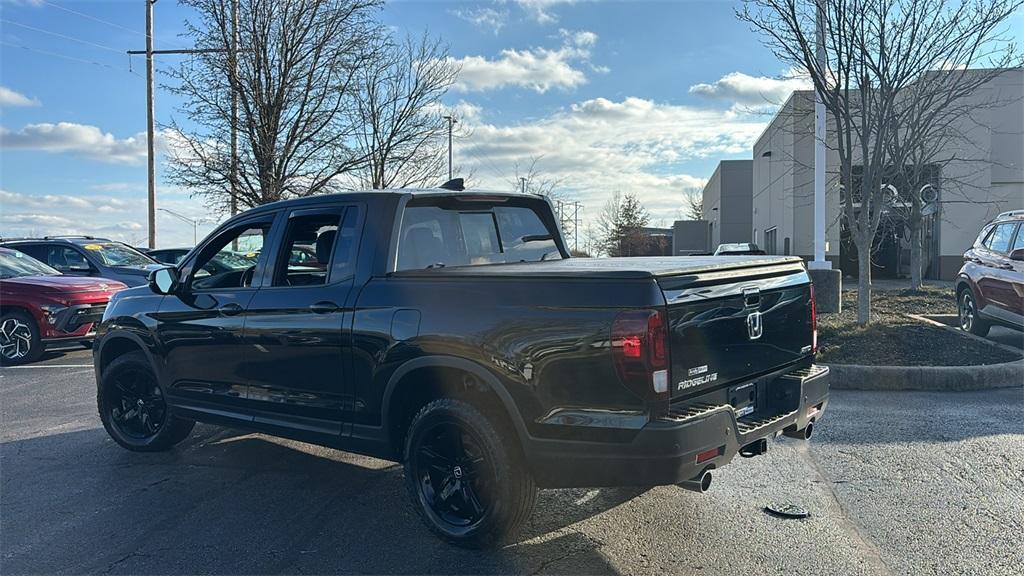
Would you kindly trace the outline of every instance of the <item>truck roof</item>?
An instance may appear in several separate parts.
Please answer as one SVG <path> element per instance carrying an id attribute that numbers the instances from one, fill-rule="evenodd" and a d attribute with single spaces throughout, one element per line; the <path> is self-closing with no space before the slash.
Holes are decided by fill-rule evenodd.
<path id="1" fill-rule="evenodd" d="M 545 261 L 434 268 L 400 271 L 400 275 L 419 275 L 459 277 L 504 277 L 509 276 L 539 278 L 593 278 L 616 279 L 645 279 L 669 276 L 692 275 L 703 273 L 796 264 L 802 263 L 802 259 L 795 256 L 698 256 L 694 257 L 633 257 L 611 258 L 573 258 Z"/>
<path id="2" fill-rule="evenodd" d="M 349 191 L 327 194 L 322 194 L 279 201 L 252 208 L 251 211 L 269 210 L 308 205 L 314 205 L 325 202 L 336 201 L 355 201 L 368 200 L 382 196 L 405 195 L 417 197 L 464 197 L 468 198 L 479 197 L 524 198 L 539 199 L 544 197 L 534 194 L 524 194 L 517 192 L 504 192 L 484 190 L 462 191 L 456 191 L 440 188 L 404 188 L 400 189 L 368 190 Z"/>

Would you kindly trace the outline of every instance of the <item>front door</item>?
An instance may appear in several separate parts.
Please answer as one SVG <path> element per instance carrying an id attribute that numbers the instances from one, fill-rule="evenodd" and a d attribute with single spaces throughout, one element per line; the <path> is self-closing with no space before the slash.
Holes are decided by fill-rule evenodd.
<path id="1" fill-rule="evenodd" d="M 349 394 L 344 350 L 349 345 L 351 317 L 350 298 L 353 285 L 361 219 L 359 206 L 338 206 L 295 210 L 288 215 L 285 231 L 275 248 L 272 264 L 265 276 L 264 284 L 251 303 L 246 329 L 248 360 L 242 374 L 249 384 L 247 405 L 258 423 L 301 432 L 335 435 L 341 434 L 344 398 Z"/>
<path id="2" fill-rule="evenodd" d="M 166 296 L 158 312 L 157 336 L 164 350 L 165 366 L 165 388 L 172 401 L 187 410 L 193 410 L 209 415 L 239 418 L 237 413 L 246 394 L 247 386 L 243 372 L 248 353 L 242 338 L 246 320 L 266 258 L 263 248 L 272 231 L 273 215 L 264 215 L 225 229 L 204 244 L 198 254 L 181 265 L 182 288 L 178 294 Z M 220 266 L 224 262 L 229 262 L 231 266 Z"/>

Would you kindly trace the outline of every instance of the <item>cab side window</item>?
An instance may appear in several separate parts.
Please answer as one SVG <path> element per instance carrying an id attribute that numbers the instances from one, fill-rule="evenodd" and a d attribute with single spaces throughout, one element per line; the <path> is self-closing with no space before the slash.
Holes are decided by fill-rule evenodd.
<path id="1" fill-rule="evenodd" d="M 270 230 L 270 221 L 241 225 L 223 232 L 210 244 L 205 247 L 194 263 L 191 285 L 194 290 L 226 289 L 251 287 L 258 259 Z"/>
<path id="2" fill-rule="evenodd" d="M 321 285 L 348 277 L 354 270 L 354 262 L 358 236 L 356 226 L 358 212 L 355 207 L 297 215 L 290 218 L 275 268 L 273 286 L 310 286 Z"/>
<path id="3" fill-rule="evenodd" d="M 1017 250 L 1024 249 L 1024 227 L 1019 229 L 1011 251 L 1011 252 Z"/>

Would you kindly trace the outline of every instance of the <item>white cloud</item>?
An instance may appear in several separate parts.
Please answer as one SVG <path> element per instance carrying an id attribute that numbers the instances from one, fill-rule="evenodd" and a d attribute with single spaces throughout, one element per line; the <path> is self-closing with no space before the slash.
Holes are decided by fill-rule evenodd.
<path id="1" fill-rule="evenodd" d="M 41 104 L 38 99 L 31 98 L 4 86 L 0 86 L 0 106 L 17 107 L 39 106 Z"/>
<path id="2" fill-rule="evenodd" d="M 102 195 L 34 194 L 0 190 L 0 236 L 8 237 L 71 234 L 88 234 L 141 245 L 146 241 L 147 204 L 144 193 L 121 197 Z M 171 209 L 192 218 L 208 218 L 199 228 L 200 236 L 209 233 L 218 220 L 209 216 L 201 201 L 181 195 L 172 187 L 159 186 L 157 192 L 159 206 Z M 162 212 L 157 212 L 157 229 L 158 247 L 188 246 L 192 245 L 192 226 Z"/>
<path id="3" fill-rule="evenodd" d="M 0 148 L 5 149 L 37 150 L 55 153 L 69 153 L 91 159 L 109 163 L 134 164 L 143 162 L 146 157 L 146 140 L 144 132 L 121 139 L 94 126 L 67 122 L 30 124 L 17 131 L 0 128 Z"/>
<path id="4" fill-rule="evenodd" d="M 713 83 L 702 83 L 691 86 L 688 92 L 712 99 L 725 101 L 735 106 L 754 108 L 773 107 L 781 105 L 793 91 L 812 89 L 811 81 L 805 76 L 790 70 L 780 78 L 774 78 L 762 76 L 753 76 L 740 72 L 729 73 Z"/>
<path id="5" fill-rule="evenodd" d="M 708 174 L 691 174 L 688 163 L 699 159 L 749 155 L 752 144 L 766 125 L 762 118 L 733 112 L 663 103 L 635 97 L 629 97 L 618 101 L 600 98 L 583 101 L 537 121 L 504 126 L 481 122 L 468 126 L 472 137 L 456 145 L 456 164 L 474 174 L 474 186 L 483 189 L 510 189 L 513 165 L 529 165 L 532 158 L 541 157 L 536 166 L 544 176 L 558 180 L 567 197 L 581 201 L 585 206 L 584 221 L 593 221 L 608 198 L 616 191 L 636 193 L 652 215 L 652 222 L 671 221 L 679 216 L 683 206 L 684 193 L 689 189 L 702 186 Z"/>
<path id="6" fill-rule="evenodd" d="M 526 13 L 529 18 L 540 24 L 552 24 L 558 22 L 558 16 L 551 11 L 553 7 L 562 4 L 573 4 L 577 0 L 516 0 L 516 2 Z"/>
<path id="7" fill-rule="evenodd" d="M 479 28 L 493 32 L 496 36 L 507 22 L 509 15 L 508 9 L 498 9 L 491 7 L 476 7 L 474 8 L 461 8 L 448 11 L 457 17 L 470 23 Z"/>
<path id="8" fill-rule="evenodd" d="M 456 89 L 464 92 L 494 90 L 511 86 L 524 87 L 543 93 L 553 89 L 571 89 L 587 83 L 586 74 L 576 64 L 583 63 L 590 64 L 591 48 L 596 44 L 598 37 L 592 32 L 559 30 L 562 46 L 556 49 L 534 48 L 521 50 L 511 49 L 502 50 L 496 60 L 480 56 L 468 56 L 452 60 L 462 68 L 455 85 Z"/>

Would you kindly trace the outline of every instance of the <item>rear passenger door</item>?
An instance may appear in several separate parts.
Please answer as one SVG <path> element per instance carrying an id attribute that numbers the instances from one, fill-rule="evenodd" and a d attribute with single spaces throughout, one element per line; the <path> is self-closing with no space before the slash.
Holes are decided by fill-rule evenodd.
<path id="1" fill-rule="evenodd" d="M 257 423 L 306 432 L 335 435 L 341 434 L 343 399 L 350 393 L 344 348 L 350 345 L 351 303 L 356 261 L 362 224 L 362 210 L 353 204 L 291 211 L 284 232 L 275 246 L 273 264 L 264 277 L 262 287 L 252 301 L 244 335 L 250 351 L 245 373 L 249 388 L 247 404 L 254 414 Z M 297 250 L 313 257 L 299 259 L 291 257 Z"/>
<path id="2" fill-rule="evenodd" d="M 984 267 L 982 275 L 977 282 L 983 301 L 984 313 L 1008 321 L 1013 321 L 1008 315 L 1015 306 L 1017 297 L 1011 281 L 1014 274 L 1013 263 L 1008 256 L 1017 226 L 1015 222 L 997 224 L 985 239 L 980 256 Z"/>

